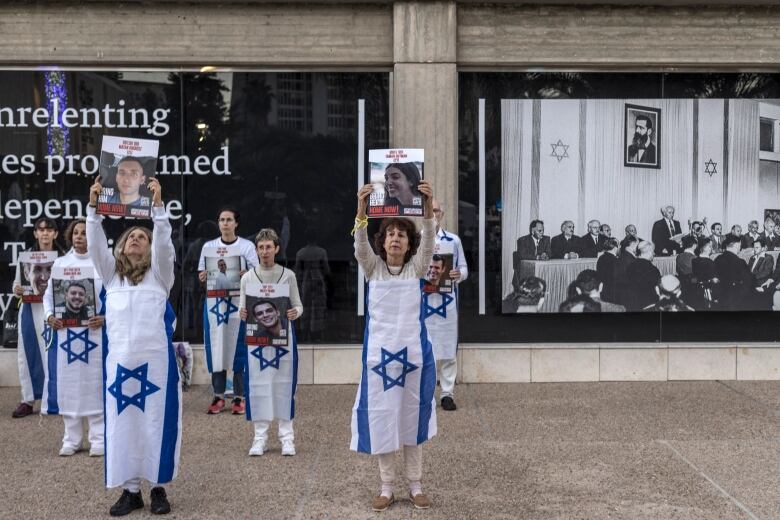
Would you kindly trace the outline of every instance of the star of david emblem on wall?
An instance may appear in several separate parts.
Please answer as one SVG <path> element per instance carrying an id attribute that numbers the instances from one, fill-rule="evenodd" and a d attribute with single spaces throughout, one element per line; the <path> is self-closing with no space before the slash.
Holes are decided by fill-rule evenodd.
<path id="1" fill-rule="evenodd" d="M 148 379 L 148 362 L 132 370 L 128 369 L 117 363 L 117 369 L 115 381 L 108 387 L 108 391 L 117 401 L 117 415 L 121 414 L 127 407 L 132 405 L 138 407 L 143 413 L 145 410 L 145 401 L 148 396 L 160 390 L 160 388 L 152 383 Z M 138 392 L 131 396 L 124 394 L 122 386 L 126 382 L 131 379 L 136 379 L 140 384 L 140 388 Z"/>
<path id="2" fill-rule="evenodd" d="M 217 321 L 217 326 L 218 326 L 229 321 L 230 314 L 238 312 L 238 307 L 232 303 L 232 297 L 217 297 L 215 304 L 209 309 L 209 312 L 215 314 Z M 224 312 L 220 311 L 220 306 L 223 302 L 226 304 Z"/>
<path id="3" fill-rule="evenodd" d="M 551 143 L 552 151 L 550 155 L 551 157 L 555 157 L 559 163 L 565 158 L 569 158 L 568 151 L 569 145 L 564 144 L 560 138 L 556 143 Z"/>
<path id="4" fill-rule="evenodd" d="M 709 174 L 710 177 L 717 173 L 717 163 L 715 162 L 710 158 L 706 163 L 705 161 L 705 173 Z"/>
<path id="5" fill-rule="evenodd" d="M 61 349 L 67 353 L 67 363 L 70 364 L 78 360 L 88 364 L 89 362 L 89 352 L 97 348 L 99 343 L 94 342 L 89 339 L 89 331 L 88 327 L 79 333 L 67 327 L 66 332 L 66 340 L 59 345 Z M 83 343 L 83 349 L 79 352 L 75 352 L 74 345 L 79 343 Z"/>
<path id="6" fill-rule="evenodd" d="M 384 391 L 387 391 L 396 386 L 403 388 L 405 384 L 406 376 L 410 373 L 419 368 L 417 365 L 408 362 L 408 348 L 404 347 L 396 353 L 392 353 L 384 348 L 381 348 L 381 362 L 371 369 L 382 378 Z M 389 366 L 391 372 L 397 372 L 400 364 L 401 373 L 395 377 L 387 372 Z"/>
<path id="7" fill-rule="evenodd" d="M 280 359 L 289 352 L 289 350 L 281 347 L 257 347 L 249 353 L 260 361 L 260 369 L 261 371 L 267 368 L 280 369 Z M 263 352 L 265 350 L 270 350 L 274 351 L 274 357 L 269 359 L 265 358 Z"/>

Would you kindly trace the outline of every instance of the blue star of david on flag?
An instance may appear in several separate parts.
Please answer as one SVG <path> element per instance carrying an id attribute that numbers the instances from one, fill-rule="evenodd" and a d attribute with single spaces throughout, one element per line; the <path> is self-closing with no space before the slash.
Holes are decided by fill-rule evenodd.
<path id="1" fill-rule="evenodd" d="M 439 237 L 442 240 L 448 241 L 452 241 L 455 239 L 444 233 Z"/>
<path id="2" fill-rule="evenodd" d="M 47 350 L 51 344 L 53 337 L 53 329 L 47 324 L 45 324 L 41 335 Z"/>
<path id="3" fill-rule="evenodd" d="M 289 350 L 281 347 L 258 347 L 250 352 L 250 354 L 260 360 L 260 369 L 261 371 L 269 367 L 279 369 L 280 367 L 280 359 L 289 352 Z M 266 359 L 263 354 L 264 350 L 274 350 L 274 357 L 271 359 Z"/>
<path id="4" fill-rule="evenodd" d="M 66 329 L 67 335 L 66 340 L 59 345 L 67 354 L 67 363 L 70 364 L 78 360 L 79 360 L 87 364 L 89 363 L 89 352 L 97 348 L 99 343 L 94 342 L 89 339 L 89 329 L 85 328 L 82 332 L 76 332 L 69 328 Z M 74 349 L 74 343 L 83 342 L 84 347 L 81 352 L 76 352 Z"/>
<path id="5" fill-rule="evenodd" d="M 224 323 L 228 323 L 230 314 L 238 312 L 238 307 L 232 303 L 232 297 L 217 297 L 216 302 L 209 310 L 209 312 L 214 314 L 217 318 L 217 326 L 218 326 Z M 220 306 L 222 303 L 226 304 L 224 312 L 220 311 Z"/>
<path id="6" fill-rule="evenodd" d="M 426 293 L 422 296 L 424 296 L 425 314 L 425 319 L 435 314 L 437 314 L 444 318 L 447 318 L 446 308 L 449 303 L 453 301 L 454 298 L 448 294 L 444 293 L 439 293 L 442 298 L 442 303 L 438 306 L 434 307 L 429 304 L 429 299 L 430 293 Z"/>
<path id="7" fill-rule="evenodd" d="M 396 386 L 404 387 L 407 374 L 419 368 L 418 366 L 412 363 L 408 362 L 408 348 L 404 347 L 396 353 L 392 353 L 384 348 L 381 348 L 381 362 L 371 369 L 382 378 L 383 382 L 384 392 Z M 401 365 L 401 373 L 396 378 L 388 374 L 387 367 L 392 363 L 396 363 Z"/>
<path id="8" fill-rule="evenodd" d="M 126 368 L 119 364 L 117 366 L 116 380 L 108 388 L 109 393 L 117 399 L 117 414 L 121 414 L 128 406 L 133 405 L 139 408 L 143 413 L 145 410 L 145 398 L 161 389 L 148 380 L 148 362 L 132 370 Z M 123 393 L 122 384 L 130 379 L 136 379 L 140 384 L 140 388 L 139 392 L 129 397 Z"/>

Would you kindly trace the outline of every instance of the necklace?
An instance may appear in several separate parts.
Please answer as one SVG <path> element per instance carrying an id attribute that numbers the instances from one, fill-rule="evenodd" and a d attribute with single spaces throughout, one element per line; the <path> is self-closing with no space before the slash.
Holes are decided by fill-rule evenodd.
<path id="1" fill-rule="evenodd" d="M 405 266 L 400 266 L 400 269 L 398 273 L 394 273 L 388 268 L 390 267 L 386 262 L 385 265 L 388 272 L 391 276 L 399 276 L 403 270 L 403 267 Z"/>
<path id="2" fill-rule="evenodd" d="M 256 266 L 253 270 L 253 271 L 255 275 L 261 283 L 265 284 L 267 282 L 264 282 L 257 269 L 261 266 Z M 280 281 L 284 274 L 284 267 L 282 267 L 282 272 L 279 278 L 276 283 L 277 285 Z"/>

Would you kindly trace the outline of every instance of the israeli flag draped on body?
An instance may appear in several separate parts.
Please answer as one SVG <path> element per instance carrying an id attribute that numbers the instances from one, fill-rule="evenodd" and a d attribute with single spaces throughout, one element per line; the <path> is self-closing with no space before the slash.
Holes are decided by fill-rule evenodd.
<path id="1" fill-rule="evenodd" d="M 52 329 L 45 323 L 42 303 L 22 303 L 20 309 L 18 327 L 18 366 L 22 398 L 23 402 L 31 402 L 42 398 L 46 367 L 44 363 L 46 346 L 52 339 Z M 11 304 L 17 304 L 18 299 L 14 299 Z"/>
<path id="2" fill-rule="evenodd" d="M 238 277 L 235 284 L 230 283 L 224 273 L 208 267 L 217 262 L 217 257 L 223 257 L 227 260 L 237 260 L 240 265 L 234 266 L 231 261 L 225 267 L 231 271 L 251 269 L 258 265 L 257 255 L 253 243 L 240 237 L 235 244 L 226 244 L 219 238 L 207 242 L 202 249 L 199 265 L 199 271 L 210 270 L 203 315 L 206 362 L 208 371 L 212 373 L 228 370 L 239 373 L 244 369 L 246 351 L 243 347 L 243 340 L 245 333 L 245 326 L 239 315 L 239 295 Z"/>
<path id="3" fill-rule="evenodd" d="M 352 414 L 352 430 L 351 449 L 362 453 L 379 454 L 394 452 L 404 446 L 421 444 L 436 434 L 436 422 L 434 393 L 436 382 L 436 368 L 431 342 L 426 328 L 420 281 L 416 279 L 402 280 L 370 281 L 368 285 L 366 322 L 362 358 L 362 375 Z"/>
<path id="4" fill-rule="evenodd" d="M 103 352 L 105 341 L 105 324 L 101 328 L 93 329 L 83 326 L 65 328 L 52 332 L 52 339 L 44 357 L 47 368 L 41 407 L 41 414 L 59 414 L 80 417 L 103 414 Z M 53 269 L 68 267 L 81 267 L 93 271 L 93 265 L 87 254 L 81 256 L 72 249 L 68 254 L 56 260 Z M 105 311 L 105 293 L 100 276 L 94 276 L 94 291 L 99 297 L 95 302 L 97 315 L 103 315 Z M 44 298 L 44 311 L 47 316 L 54 311 L 54 279 L 51 279 Z"/>
<path id="5" fill-rule="evenodd" d="M 173 268 L 175 253 L 170 237 L 171 227 L 165 210 L 159 206 L 152 209 L 154 222 L 150 268 L 136 285 L 116 274 L 115 259 L 108 248 L 100 217 L 89 206 L 87 224 L 89 252 L 106 288 L 105 310 L 108 342 L 104 344 L 105 468 L 106 487 L 120 486 L 131 479 L 142 478 L 154 484 L 162 484 L 171 481 L 177 475 L 181 440 L 181 387 L 172 339 L 175 317 L 167 298 L 174 281 Z"/>
<path id="6" fill-rule="evenodd" d="M 285 347 L 247 345 L 242 348 L 247 349 L 245 374 L 246 410 L 246 419 L 250 421 L 271 421 L 275 419 L 292 420 L 295 414 L 295 396 L 297 385 L 298 357 L 297 341 L 291 319 L 287 321 L 289 344 Z"/>

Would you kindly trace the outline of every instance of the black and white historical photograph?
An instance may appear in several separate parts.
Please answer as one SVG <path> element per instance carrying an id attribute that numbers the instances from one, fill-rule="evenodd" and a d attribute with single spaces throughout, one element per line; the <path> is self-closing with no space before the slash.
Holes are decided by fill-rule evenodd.
<path id="1" fill-rule="evenodd" d="M 774 126 L 758 124 L 776 117 L 779 101 L 739 99 L 659 99 L 653 100 L 577 99 L 569 100 L 502 100 L 502 192 L 502 265 L 504 312 L 560 312 L 723 311 L 780 310 L 780 301 L 773 301 L 780 278 L 780 217 L 775 196 L 780 178 L 774 157 L 760 151 L 761 134 Z M 541 279 L 546 287 L 541 304 L 526 295 L 530 279 Z M 618 153 L 626 144 L 626 165 Z M 654 169 L 626 168 L 641 163 Z M 660 133 L 661 113 L 668 126 Z M 549 153 L 531 153 L 535 146 Z"/>
<path id="2" fill-rule="evenodd" d="M 661 166 L 661 150 L 659 137 L 661 133 L 661 109 L 635 105 L 625 103 L 625 132 L 626 140 L 624 166 L 659 169 Z"/>

